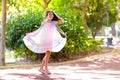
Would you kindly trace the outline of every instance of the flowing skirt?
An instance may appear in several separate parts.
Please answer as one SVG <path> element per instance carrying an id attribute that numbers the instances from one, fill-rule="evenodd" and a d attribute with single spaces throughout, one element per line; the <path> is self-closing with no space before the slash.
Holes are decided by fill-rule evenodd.
<path id="1" fill-rule="evenodd" d="M 53 28 L 46 26 L 42 26 L 44 27 L 41 27 L 35 31 L 27 34 L 23 39 L 24 42 L 27 48 L 31 50 L 32 52 L 37 53 L 43 53 L 49 50 L 49 51 L 54 52 L 58 52 L 65 46 L 66 42 L 67 39 L 62 37 L 58 31 L 57 31 L 56 27 L 51 27 Z"/>

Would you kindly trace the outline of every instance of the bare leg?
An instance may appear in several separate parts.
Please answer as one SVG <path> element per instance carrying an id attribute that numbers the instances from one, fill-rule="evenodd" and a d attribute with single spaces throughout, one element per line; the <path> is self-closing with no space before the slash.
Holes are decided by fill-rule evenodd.
<path id="1" fill-rule="evenodd" d="M 51 53 L 50 51 L 46 51 L 45 55 L 42 61 L 40 69 L 40 70 L 43 74 L 45 72 L 43 71 L 44 69 L 46 73 L 49 74 L 50 74 L 49 70 L 48 69 L 48 63 Z M 44 68 L 45 66 L 45 69 Z"/>
<path id="2" fill-rule="evenodd" d="M 46 73 L 50 74 L 49 70 L 48 69 L 48 63 L 51 53 L 50 51 L 46 51 L 45 60 L 45 69 Z"/>
<path id="3" fill-rule="evenodd" d="M 44 56 L 44 57 L 41 64 L 40 70 L 43 70 L 44 66 L 45 66 L 45 62 L 46 56 Z"/>

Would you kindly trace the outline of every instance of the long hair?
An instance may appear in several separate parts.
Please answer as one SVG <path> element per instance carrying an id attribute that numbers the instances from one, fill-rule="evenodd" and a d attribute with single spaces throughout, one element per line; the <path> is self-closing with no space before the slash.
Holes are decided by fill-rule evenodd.
<path id="1" fill-rule="evenodd" d="M 52 12 L 53 13 L 53 17 L 52 21 L 56 21 L 60 20 L 56 15 L 54 12 L 49 10 L 49 11 L 46 12 L 46 17 L 47 17 L 49 12 Z"/>

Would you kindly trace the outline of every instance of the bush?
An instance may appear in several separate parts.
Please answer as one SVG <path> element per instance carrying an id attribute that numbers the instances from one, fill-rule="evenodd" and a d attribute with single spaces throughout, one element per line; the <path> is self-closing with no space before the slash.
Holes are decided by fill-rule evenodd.
<path id="1" fill-rule="evenodd" d="M 28 50 L 24 44 L 22 38 L 23 40 L 23 37 L 27 34 L 25 33 L 32 32 L 34 30 L 36 30 L 39 26 L 41 22 L 42 19 L 43 21 L 43 15 L 42 11 L 36 10 L 38 11 L 34 11 L 30 9 L 29 9 L 26 14 L 19 14 L 16 16 L 12 16 L 14 15 L 10 16 L 10 17 L 7 22 L 7 31 L 6 36 L 7 42 L 6 40 L 6 45 L 8 49 L 15 50 L 16 52 L 15 58 L 16 57 L 21 56 L 25 56 L 29 57 L 30 54 L 31 56 L 34 55 L 31 51 Z"/>
<path id="2" fill-rule="evenodd" d="M 60 53 L 61 53 L 60 55 L 62 54 L 67 55 L 68 53 L 72 54 L 70 53 L 74 54 L 80 51 L 84 51 L 85 53 L 89 53 L 89 52 L 94 50 L 96 51 L 100 50 L 100 44 L 104 41 L 102 40 L 96 40 L 92 38 L 88 38 L 88 30 L 85 30 L 87 29 L 83 26 L 83 22 L 81 17 L 79 16 L 81 15 L 77 15 L 71 12 L 67 11 L 61 13 L 61 11 L 59 12 L 58 10 L 59 15 L 63 17 L 64 18 L 66 22 L 63 24 L 59 26 L 62 28 L 66 33 L 67 31 L 67 37 L 68 35 L 67 39 L 67 43 L 65 47 Z"/>

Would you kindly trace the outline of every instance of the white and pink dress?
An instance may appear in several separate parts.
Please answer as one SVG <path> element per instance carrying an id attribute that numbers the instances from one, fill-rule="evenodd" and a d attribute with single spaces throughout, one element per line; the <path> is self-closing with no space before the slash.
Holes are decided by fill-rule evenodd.
<path id="1" fill-rule="evenodd" d="M 40 28 L 33 32 L 27 34 L 23 39 L 24 42 L 27 48 L 36 53 L 43 53 L 49 50 L 49 51 L 54 52 L 59 52 L 65 45 L 67 39 L 62 37 L 58 31 L 57 32 L 56 21 L 48 22 L 44 20 L 41 24 L 42 24 Z"/>

